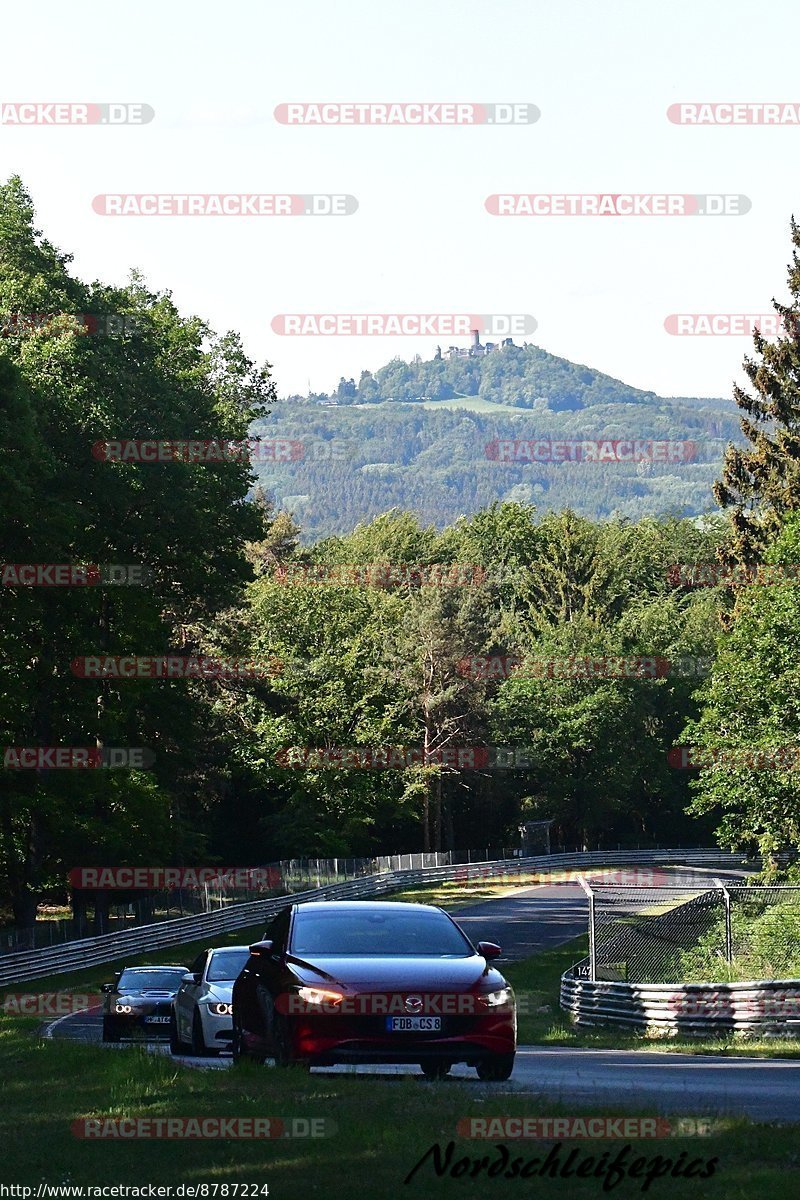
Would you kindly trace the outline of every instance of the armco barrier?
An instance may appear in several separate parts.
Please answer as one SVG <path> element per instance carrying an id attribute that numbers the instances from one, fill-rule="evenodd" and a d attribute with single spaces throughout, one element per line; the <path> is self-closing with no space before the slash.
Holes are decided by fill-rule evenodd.
<path id="1" fill-rule="evenodd" d="M 404 871 L 387 872 L 291 895 L 233 905 L 218 911 L 141 926 L 133 929 L 70 942 L 63 945 L 7 954 L 0 959 L 0 986 L 67 972 L 162 948 L 211 937 L 262 923 L 287 903 L 299 903 L 311 901 L 368 898 L 393 892 L 416 884 L 458 880 L 464 881 L 537 871 L 558 872 L 574 868 L 595 868 L 605 866 L 683 865 L 727 869 L 746 865 L 745 857 L 710 849 L 692 850 L 628 851 L 561 854 Z"/>
<path id="2" fill-rule="evenodd" d="M 760 1032 L 771 1035 L 800 1034 L 800 980 L 739 982 L 735 983 L 649 984 L 597 981 L 581 978 L 580 970 L 588 968 L 588 959 L 574 966 L 561 977 L 560 1007 L 570 1015 L 574 1023 L 582 1027 L 615 1025 L 640 1030 L 649 1028 L 673 1035 L 707 1036 L 725 1032 Z"/>

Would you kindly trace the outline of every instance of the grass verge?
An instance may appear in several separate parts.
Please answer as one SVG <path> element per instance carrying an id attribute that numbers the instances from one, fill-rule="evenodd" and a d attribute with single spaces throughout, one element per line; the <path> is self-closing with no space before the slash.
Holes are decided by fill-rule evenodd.
<path id="1" fill-rule="evenodd" d="M 197 1071 L 136 1047 L 106 1048 L 77 1043 L 37 1040 L 30 1018 L 0 1018 L 0 1074 L 4 1080 L 0 1127 L 4 1148 L 4 1182 L 35 1187 L 38 1183 L 84 1185 L 209 1184 L 198 1196 L 227 1195 L 213 1184 L 268 1184 L 270 1200 L 329 1195 L 332 1187 L 369 1200 L 395 1200 L 399 1194 L 444 1197 L 484 1194 L 487 1183 L 486 1168 L 502 1160 L 498 1142 L 468 1140 L 457 1135 L 458 1122 L 467 1117 L 552 1117 L 576 1112 L 539 1098 L 493 1090 L 472 1080 L 427 1083 L 421 1079 L 313 1075 L 250 1065 L 225 1071 Z M 708 1137 L 674 1137 L 630 1142 L 626 1159 L 669 1160 L 668 1175 L 654 1181 L 645 1194 L 674 1200 L 741 1197 L 780 1200 L 786 1195 L 787 1173 L 797 1168 L 796 1128 L 753 1124 L 743 1120 L 722 1120 Z M 297 1140 L 78 1140 L 70 1124 L 89 1117 L 328 1117 L 339 1127 L 333 1137 Z M 569 1194 L 581 1197 L 603 1195 L 603 1178 L 574 1176 L 577 1165 L 593 1159 L 593 1169 L 620 1152 L 625 1140 L 563 1142 L 555 1153 L 562 1168 L 574 1150 Z M 491 1195 L 563 1197 L 564 1177 L 506 1178 L 498 1172 L 491 1180 Z M 437 1176 L 430 1156 L 404 1188 L 404 1180 L 434 1143 L 445 1149 L 454 1141 L 453 1162 L 467 1158 L 461 1177 Z M 537 1141 L 503 1141 L 511 1160 L 544 1159 L 553 1145 Z M 672 1166 L 716 1160 L 710 1179 L 673 1177 Z M 615 1197 L 641 1196 L 647 1178 L 643 1174 L 613 1187 Z M 619 1117 L 619 1107 L 593 1107 L 591 1113 Z M 473 1178 L 472 1163 L 484 1159 L 483 1169 Z"/>
<path id="2" fill-rule="evenodd" d="M 421 884 L 381 897 L 382 900 L 431 904 L 448 909 L 493 899 L 516 892 L 521 887 L 557 885 L 563 881 L 558 872 L 553 872 L 553 882 L 549 883 L 547 873 L 540 871 L 512 875 L 498 876 L 494 881 L 491 877 L 446 881 L 430 886 Z M 605 870 L 598 869 L 591 872 L 591 879 L 601 883 L 604 876 L 619 875 L 620 868 L 611 867 Z M 477 872 L 480 864 L 471 867 Z M 570 873 L 577 876 L 577 872 Z"/>

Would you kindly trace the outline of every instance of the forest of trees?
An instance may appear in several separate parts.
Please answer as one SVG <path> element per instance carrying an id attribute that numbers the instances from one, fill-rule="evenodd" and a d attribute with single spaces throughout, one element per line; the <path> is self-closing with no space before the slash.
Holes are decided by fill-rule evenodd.
<path id="1" fill-rule="evenodd" d="M 700 516 L 715 510 L 711 489 L 727 443 L 741 440 L 736 405 L 729 399 L 661 398 L 532 346 L 506 346 L 483 357 L 390 362 L 374 374 L 362 372 L 359 383 L 343 379 L 332 395 L 288 396 L 254 426 L 253 435 L 264 440 L 267 452 L 273 438 L 291 439 L 297 450 L 275 460 L 266 453 L 254 464 L 262 487 L 278 506 L 296 513 L 306 543 L 348 530 L 394 507 L 416 512 L 422 521 L 442 527 L 499 499 L 535 504 L 540 511 L 570 510 L 593 519 L 670 515 Z M 684 462 L 499 461 L 490 447 L 503 439 L 520 441 L 653 439 L 692 446 Z"/>
<path id="2" fill-rule="evenodd" d="M 422 521 L 440 528 L 499 499 L 535 504 L 539 511 L 572 511 L 592 519 L 671 515 L 695 517 L 716 511 L 711 489 L 729 440 L 742 441 L 735 413 L 664 403 L 651 408 L 611 405 L 581 412 L 519 417 L 459 409 L 431 411 L 420 405 L 381 404 L 364 407 L 322 407 L 307 400 L 284 400 L 275 405 L 270 416 L 256 423 L 253 432 L 265 449 L 254 465 L 262 487 L 277 506 L 292 512 L 302 527 L 304 543 L 351 530 L 356 524 L 394 508 L 414 511 Z M 498 439 L 596 441 L 636 438 L 693 444 L 692 457 L 683 462 L 544 462 L 502 461 L 491 456 Z M 274 439 L 292 440 L 283 461 L 268 458 Z"/>
<path id="3" fill-rule="evenodd" d="M 0 722 L 5 767 L 0 773 L 0 908 L 15 925 L 31 924 L 40 897 L 64 892 L 67 870 L 78 865 L 258 864 L 286 857 L 511 845 L 522 820 L 552 818 L 557 845 L 707 844 L 713 839 L 771 854 L 800 847 L 798 772 L 790 754 L 766 769 L 746 758 L 694 771 L 676 768 L 673 748 L 687 745 L 721 751 L 800 749 L 800 605 L 795 572 L 784 582 L 734 584 L 723 574 L 702 587 L 677 565 L 800 564 L 800 341 L 757 342 L 748 372 L 754 391 L 735 396 L 746 417 L 717 481 L 717 515 L 614 515 L 603 521 L 488 486 L 442 523 L 420 502 L 362 510 L 343 533 L 303 529 L 302 512 L 282 512 L 242 456 L 215 462 L 106 462 L 91 451 L 103 439 L 213 439 L 229 443 L 264 434 L 279 407 L 269 368 L 251 363 L 234 333 L 219 336 L 135 277 L 123 289 L 77 281 L 65 256 L 37 232 L 32 203 L 19 179 L 0 187 L 0 308 L 4 314 L 51 314 L 44 322 L 6 322 L 0 344 L 0 499 L 4 564 L 140 564 L 149 572 L 141 586 L 21 587 L 12 571 L 0 586 Z M 70 665 L 86 655 L 195 655 L 269 665 L 251 677 L 80 679 Z M 9 747 L 145 747 L 153 754 L 148 769 L 19 769 Z M 435 498 L 449 467 L 434 452 L 425 482 Z M 640 427 L 661 436 L 651 396 L 640 394 Z M 400 417 L 377 407 L 367 410 L 375 440 Z M 795 225 L 792 294 L 800 305 L 799 233 Z M 74 314 L 127 317 L 113 326 L 101 319 L 93 333 Z M 434 414 L 458 432 L 465 414 Z M 326 496 L 336 490 L 336 462 L 330 462 Z M 603 474 L 610 492 L 624 486 L 610 469 Z M 292 401 L 297 421 L 309 402 Z M 358 494 L 341 510 L 356 514 Z"/>

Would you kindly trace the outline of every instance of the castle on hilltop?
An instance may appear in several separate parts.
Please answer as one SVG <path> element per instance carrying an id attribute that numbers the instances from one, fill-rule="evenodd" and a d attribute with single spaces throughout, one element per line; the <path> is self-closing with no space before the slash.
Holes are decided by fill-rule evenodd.
<path id="1" fill-rule="evenodd" d="M 514 345 L 513 339 L 509 337 L 498 343 L 490 342 L 481 345 L 479 330 L 473 330 L 473 343 L 467 347 L 449 346 L 445 358 L 450 359 L 465 357 L 481 357 L 506 347 Z M 434 359 L 439 361 L 443 358 L 441 347 L 437 345 L 437 352 Z"/>

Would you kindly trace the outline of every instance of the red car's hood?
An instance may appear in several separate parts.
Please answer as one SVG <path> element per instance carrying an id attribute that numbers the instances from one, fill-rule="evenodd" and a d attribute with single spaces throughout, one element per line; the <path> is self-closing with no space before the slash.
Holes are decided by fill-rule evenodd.
<path id="1" fill-rule="evenodd" d="M 429 992 L 483 990 L 502 987 L 505 982 L 500 972 L 490 967 L 486 973 L 486 961 L 482 956 L 475 955 L 464 958 L 414 957 L 315 957 L 313 963 L 290 956 L 288 962 L 293 972 L 302 983 L 321 986 L 334 983 L 346 988 L 360 990 L 397 989 Z"/>

